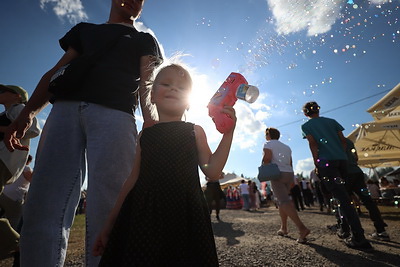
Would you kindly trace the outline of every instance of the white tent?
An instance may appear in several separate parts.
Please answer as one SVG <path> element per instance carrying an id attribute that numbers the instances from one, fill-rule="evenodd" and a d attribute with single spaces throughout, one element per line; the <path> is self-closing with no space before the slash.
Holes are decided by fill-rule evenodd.
<path id="1" fill-rule="evenodd" d="M 220 180 L 221 189 L 222 188 L 224 188 L 228 186 L 228 185 L 232 185 L 236 186 L 236 185 L 240 184 L 241 180 L 245 180 L 247 184 L 248 179 L 235 175 L 237 174 L 232 173 L 228 173 L 226 174 L 225 174 L 224 178 Z"/>
<path id="2" fill-rule="evenodd" d="M 237 186 L 239 183 L 240 185 L 241 180 L 245 180 L 247 184 L 247 182 L 250 180 L 247 178 L 245 178 L 238 176 L 234 173 L 226 173 L 224 176 L 224 178 L 219 180 L 221 188 L 223 189 L 229 186 L 230 185 Z M 202 186 L 203 190 L 206 186 L 206 183 L 205 182 Z"/>
<path id="3" fill-rule="evenodd" d="M 373 168 L 378 167 L 393 167 L 400 166 L 400 83 L 380 100 L 366 111 L 372 115 L 375 120 L 367 123 L 363 123 L 348 136 L 355 144 L 359 159 L 358 164 L 363 167 Z"/>

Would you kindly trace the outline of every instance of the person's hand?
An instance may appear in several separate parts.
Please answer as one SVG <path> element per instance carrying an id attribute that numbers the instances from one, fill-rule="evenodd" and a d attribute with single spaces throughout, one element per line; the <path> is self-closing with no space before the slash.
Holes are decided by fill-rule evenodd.
<path id="1" fill-rule="evenodd" d="M 235 129 L 237 118 L 236 119 L 235 108 L 234 110 L 233 106 L 224 106 L 224 108 L 220 111 L 230 117 L 233 121 L 234 122 L 231 129 L 228 129 L 225 133 L 231 132 Z"/>
<path id="2" fill-rule="evenodd" d="M 109 233 L 107 230 L 103 230 L 97 237 L 93 247 L 92 252 L 93 256 L 98 257 L 96 256 L 101 256 L 104 252 L 106 245 L 108 241 Z"/>
<path id="3" fill-rule="evenodd" d="M 30 147 L 22 145 L 20 141 L 24 136 L 26 132 L 30 127 L 32 124 L 33 120 L 29 117 L 19 117 L 11 123 L 7 128 L 4 133 L 4 137 L 3 141 L 5 145 L 10 152 L 12 152 L 16 149 L 20 150 L 24 150 L 28 151 Z"/>

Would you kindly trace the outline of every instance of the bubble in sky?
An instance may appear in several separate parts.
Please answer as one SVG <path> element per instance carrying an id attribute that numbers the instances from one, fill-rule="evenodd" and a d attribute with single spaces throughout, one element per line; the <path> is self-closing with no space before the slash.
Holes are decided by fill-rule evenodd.
<path id="1" fill-rule="evenodd" d="M 236 50 L 240 50 L 243 49 L 244 45 L 244 43 L 243 42 L 239 42 L 236 47 Z"/>
<path id="2" fill-rule="evenodd" d="M 288 100 L 287 99 L 286 104 L 289 104 L 290 105 L 295 103 L 296 101 L 297 100 L 292 98 Z"/>
<path id="3" fill-rule="evenodd" d="M 290 65 L 286 68 L 289 69 L 293 69 L 297 67 L 298 65 L 296 63 L 293 63 L 289 64 Z"/>
<path id="4" fill-rule="evenodd" d="M 289 134 L 285 133 L 281 133 L 280 140 L 284 142 L 290 142 L 291 140 L 291 136 Z M 284 157 L 283 153 L 282 156 L 280 155 L 278 156 L 281 157 L 283 159 Z M 282 153 L 278 153 L 280 154 Z"/>
<path id="5" fill-rule="evenodd" d="M 202 25 L 210 27 L 211 25 L 211 20 L 207 19 L 204 17 L 199 21 L 201 22 L 196 23 L 197 26 L 201 26 Z"/>
<path id="6" fill-rule="evenodd" d="M 303 92 L 303 95 L 309 97 L 313 95 L 314 95 L 315 91 L 315 90 L 311 88 L 307 88 L 309 89 L 305 89 Z"/>
<path id="7" fill-rule="evenodd" d="M 302 115 L 303 113 L 303 111 L 301 110 L 295 109 L 294 111 L 295 115 Z"/>
<path id="8" fill-rule="evenodd" d="M 358 9 L 358 5 L 356 4 L 354 4 L 353 7 L 354 9 Z"/>
<path id="9" fill-rule="evenodd" d="M 218 58 L 214 58 L 211 63 L 213 69 L 218 69 L 220 65 L 220 59 Z"/>
<path id="10" fill-rule="evenodd" d="M 338 49 L 334 49 L 333 51 L 336 55 L 338 53 Z"/>

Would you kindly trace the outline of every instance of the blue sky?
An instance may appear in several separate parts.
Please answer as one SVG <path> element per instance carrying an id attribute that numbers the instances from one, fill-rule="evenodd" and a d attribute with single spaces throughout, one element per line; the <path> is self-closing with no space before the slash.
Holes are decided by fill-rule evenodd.
<path id="1" fill-rule="evenodd" d="M 258 86 L 261 94 L 257 101 L 250 105 L 241 101 L 235 105 L 238 121 L 232 149 L 224 171 L 255 178 L 261 159 L 265 127 L 277 127 L 281 132 L 281 140 L 293 149 L 294 170 L 308 175 L 313 166 L 307 141 L 302 139 L 300 127 L 306 120 L 300 109 L 305 102 L 315 100 L 320 104 L 322 116 L 334 118 L 344 126 L 346 136 L 359 124 L 373 120 L 366 110 L 400 82 L 400 0 L 349 1 L 327 0 L 218 0 L 187 1 L 175 0 L 147 0 L 142 15 L 137 24 L 138 28 L 154 33 L 161 45 L 167 58 L 177 53 L 188 54 L 182 60 L 192 68 L 195 85 L 192 104 L 186 119 L 201 125 L 205 128 L 212 151 L 216 148 L 221 137 L 208 116 L 206 106 L 208 101 L 230 72 L 240 72 L 246 77 L 249 83 Z M 1 0 L 0 5 L 0 84 L 18 84 L 31 93 L 42 75 L 55 64 L 63 52 L 57 42 L 72 26 L 81 21 L 104 23 L 108 18 L 110 0 L 85 1 L 75 0 Z M 37 116 L 43 126 L 51 107 L 49 106 Z M 37 139 L 32 142 L 31 150 L 36 151 Z M 141 116 L 137 114 L 139 128 L 141 128 Z"/>

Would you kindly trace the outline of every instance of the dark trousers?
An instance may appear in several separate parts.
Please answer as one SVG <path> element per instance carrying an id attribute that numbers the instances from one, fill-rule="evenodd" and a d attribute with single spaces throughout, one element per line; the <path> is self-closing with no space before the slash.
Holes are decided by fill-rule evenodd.
<path id="1" fill-rule="evenodd" d="M 295 185 L 291 188 L 290 192 L 292 197 L 292 199 L 297 210 L 300 211 L 300 206 L 302 211 L 303 210 L 304 210 L 303 198 L 302 198 L 300 186 L 299 185 Z"/>
<path id="2" fill-rule="evenodd" d="M 220 203 L 221 199 L 224 199 L 224 194 L 220 187 L 219 183 L 209 183 L 206 188 L 206 189 L 204 193 L 207 204 L 209 209 L 209 212 L 211 215 L 213 207 L 212 202 L 215 201 L 215 206 L 216 214 L 218 215 L 220 212 Z"/>
<path id="3" fill-rule="evenodd" d="M 312 191 L 308 188 L 306 189 L 302 189 L 304 204 L 308 207 L 310 207 L 311 204 L 313 207 L 314 203 Z"/>
<path id="4" fill-rule="evenodd" d="M 345 220 L 346 220 L 355 239 L 358 240 L 364 239 L 364 229 L 362 228 L 360 220 L 356 211 L 347 192 L 345 185 L 345 181 L 342 177 L 347 177 L 347 161 L 343 160 L 333 160 L 331 161 L 324 162 L 324 166 L 318 167 L 318 172 L 322 182 L 326 189 L 331 192 L 334 198 L 339 202 L 340 206 L 339 208 L 340 214 L 344 218 L 341 222 L 341 225 L 346 224 Z"/>
<path id="5" fill-rule="evenodd" d="M 378 208 L 376 204 L 372 199 L 370 195 L 364 180 L 364 172 L 358 172 L 356 173 L 348 173 L 348 178 L 346 181 L 346 188 L 349 194 L 350 195 L 354 193 L 356 194 L 368 210 L 370 218 L 373 222 L 377 232 L 379 233 L 384 231 L 387 224 L 383 220 L 381 216 L 380 210 Z"/>
<path id="6" fill-rule="evenodd" d="M 318 202 L 319 202 L 320 207 L 323 207 L 325 204 L 324 198 L 321 187 L 320 181 L 314 181 L 315 194 L 316 194 Z"/>

